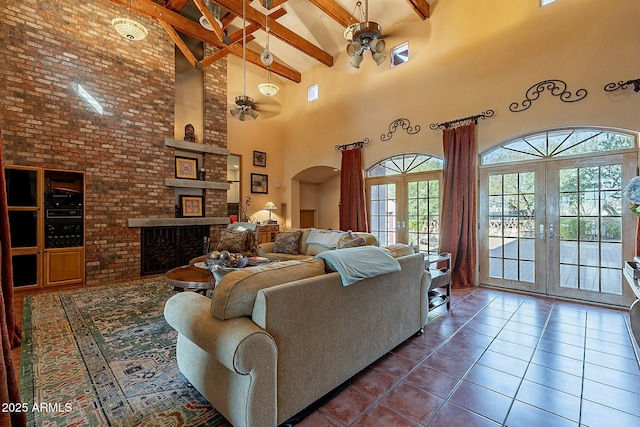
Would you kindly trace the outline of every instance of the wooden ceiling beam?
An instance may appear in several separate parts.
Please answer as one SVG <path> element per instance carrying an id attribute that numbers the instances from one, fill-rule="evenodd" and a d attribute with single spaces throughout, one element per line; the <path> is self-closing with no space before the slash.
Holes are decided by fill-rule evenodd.
<path id="1" fill-rule="evenodd" d="M 184 7 L 188 1 L 189 0 L 168 0 L 165 6 L 166 8 L 179 13 Z"/>
<path id="2" fill-rule="evenodd" d="M 226 48 L 221 49 L 200 61 L 200 64 L 203 69 L 211 65 L 231 53 L 231 51 L 228 47 L 224 47 Z M 254 35 L 248 35 L 246 39 L 247 39 L 247 43 L 255 39 Z"/>
<path id="3" fill-rule="evenodd" d="M 236 42 L 241 41 L 243 34 L 242 28 L 229 35 L 232 44 Z M 279 9 L 269 15 L 269 19 L 277 19 L 283 16 L 287 13 L 285 9 Z M 250 34 L 262 28 L 256 23 L 252 23 L 247 25 L 246 30 L 246 34 Z"/>
<path id="4" fill-rule="evenodd" d="M 358 22 L 358 19 L 354 17 L 350 13 L 334 0 L 308 0 L 315 6 L 337 22 L 342 26 L 346 28 L 353 23 Z"/>
<path id="5" fill-rule="evenodd" d="M 425 20 L 430 17 L 431 12 L 429 3 L 425 0 L 407 0 L 407 1 L 422 20 Z"/>
<path id="6" fill-rule="evenodd" d="M 270 21 L 269 24 L 271 34 L 286 43 L 313 58 L 325 65 L 329 66 L 333 66 L 334 61 L 332 55 L 321 49 L 282 25 L 276 21 Z M 246 7 L 246 17 L 249 22 L 258 24 L 261 28 L 265 29 L 266 15 L 251 7 Z M 242 16 L 242 6 L 243 0 L 216 0 L 219 4 L 238 16 Z"/>
<path id="7" fill-rule="evenodd" d="M 220 42 L 223 40 L 224 36 L 223 30 L 217 24 L 215 18 L 211 12 L 206 6 L 202 0 L 193 0 L 195 4 L 205 18 L 210 24 L 213 31 Z"/>
<path id="8" fill-rule="evenodd" d="M 136 12 L 141 15 L 152 19 L 158 21 L 162 20 L 167 24 L 175 31 L 182 33 L 211 45 L 219 49 L 227 49 L 228 52 L 242 58 L 242 51 L 241 44 L 226 45 L 217 40 L 217 37 L 211 32 L 205 29 L 200 25 L 184 17 L 173 11 L 163 7 L 151 0 L 136 0 Z M 301 73 L 275 61 L 271 66 L 272 72 L 296 83 L 301 83 Z M 265 68 L 260 59 L 260 54 L 247 48 L 247 61 L 259 66 Z M 108 0 L 121 6 L 126 8 L 127 0 Z"/>
<path id="9" fill-rule="evenodd" d="M 165 30 L 184 55 L 190 64 L 194 67 L 200 69 L 202 68 L 199 62 L 186 44 L 170 24 L 162 20 L 157 20 L 160 24 Z"/>

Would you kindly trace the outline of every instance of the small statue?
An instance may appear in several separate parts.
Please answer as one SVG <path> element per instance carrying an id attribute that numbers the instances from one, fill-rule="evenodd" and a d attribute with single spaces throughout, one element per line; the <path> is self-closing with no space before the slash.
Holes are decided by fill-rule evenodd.
<path id="1" fill-rule="evenodd" d="M 185 133 L 184 140 L 187 141 L 192 142 L 196 142 L 194 125 L 190 124 L 185 125 Z"/>

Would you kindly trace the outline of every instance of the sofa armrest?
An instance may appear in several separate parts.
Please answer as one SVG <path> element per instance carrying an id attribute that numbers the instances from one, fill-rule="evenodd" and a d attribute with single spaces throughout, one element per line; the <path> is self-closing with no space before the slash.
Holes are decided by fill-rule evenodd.
<path id="1" fill-rule="evenodd" d="M 192 292 L 183 292 L 172 296 L 166 303 L 164 311 L 165 318 L 169 324 L 181 334 L 204 350 L 229 369 L 240 374 L 249 374 L 257 365 L 275 366 L 277 355 L 276 345 L 272 337 L 247 317 L 240 317 L 222 321 L 213 317 L 210 313 L 211 300 L 205 296 Z"/>
<path id="2" fill-rule="evenodd" d="M 264 257 L 266 253 L 273 253 L 275 245 L 275 242 L 269 242 L 267 243 L 263 243 L 258 245 L 258 251 L 257 249 L 258 256 Z"/>

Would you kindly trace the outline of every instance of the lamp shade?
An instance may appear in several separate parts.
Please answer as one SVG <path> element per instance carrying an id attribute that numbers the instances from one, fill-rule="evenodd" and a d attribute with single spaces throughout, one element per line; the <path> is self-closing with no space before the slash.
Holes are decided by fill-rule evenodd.
<path id="1" fill-rule="evenodd" d="M 129 18 L 116 18 L 112 20 L 112 24 L 118 33 L 129 40 L 133 40 L 135 41 L 144 39 L 148 35 L 148 30 L 141 24 L 136 21 Z"/>
<path id="2" fill-rule="evenodd" d="M 271 214 L 272 210 L 276 210 L 277 208 L 273 202 L 269 201 L 261 208 L 269 211 L 269 214 L 268 221 L 271 222 Z"/>

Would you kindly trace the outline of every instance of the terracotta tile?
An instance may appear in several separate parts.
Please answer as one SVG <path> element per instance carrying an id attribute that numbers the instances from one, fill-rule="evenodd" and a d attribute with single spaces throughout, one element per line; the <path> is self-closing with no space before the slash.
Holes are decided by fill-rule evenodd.
<path id="1" fill-rule="evenodd" d="M 509 397 L 514 397 L 516 394 L 522 380 L 521 377 L 512 375 L 480 364 L 475 364 L 464 378 L 466 380 L 491 390 L 505 395 Z"/>
<path id="2" fill-rule="evenodd" d="M 498 334 L 497 339 L 514 343 L 524 346 L 532 348 L 536 348 L 540 340 L 540 335 L 533 335 L 527 332 L 531 332 L 535 333 L 536 329 L 533 327 L 526 327 L 512 329 L 508 329 L 509 326 L 518 323 L 516 322 L 509 322 L 502 331 Z M 535 329 L 528 329 L 533 328 Z"/>
<path id="3" fill-rule="evenodd" d="M 561 343 L 570 344 L 575 346 L 584 347 L 585 341 L 585 334 L 575 334 L 567 332 L 547 328 L 544 332 L 543 339 L 548 339 L 561 342 Z"/>
<path id="4" fill-rule="evenodd" d="M 585 350 L 585 362 L 606 367 L 610 369 L 614 369 L 636 375 L 640 375 L 640 370 L 638 364 L 638 360 L 636 360 L 632 349 L 630 347 L 626 353 L 620 353 L 617 355 L 606 353 L 604 353 L 588 349 Z M 630 355 L 633 358 L 629 358 Z"/>
<path id="5" fill-rule="evenodd" d="M 532 359 L 532 363 L 549 367 L 553 369 L 581 377 L 583 370 L 583 362 L 580 360 L 558 354 L 537 350 Z"/>
<path id="6" fill-rule="evenodd" d="M 320 410 L 319 410 L 312 413 L 296 425 L 298 427 L 344 427 L 344 425 L 331 417 L 327 414 Z"/>
<path id="7" fill-rule="evenodd" d="M 424 346 L 414 343 L 410 341 L 405 341 L 405 342 L 393 349 L 392 352 L 393 353 L 415 361 L 420 362 L 424 360 L 432 351 Z"/>
<path id="8" fill-rule="evenodd" d="M 611 344 L 615 344 L 626 347 L 632 347 L 632 343 L 629 335 L 625 329 L 624 333 L 613 333 L 590 329 L 587 330 L 586 347 L 589 348 L 602 351 L 600 348 L 607 347 Z"/>
<path id="9" fill-rule="evenodd" d="M 391 376 L 398 378 L 404 377 L 409 372 L 418 365 L 418 363 L 409 359 L 391 353 L 389 353 L 374 363 L 373 367 Z"/>
<path id="10" fill-rule="evenodd" d="M 495 327 L 500 328 L 504 327 L 507 322 L 507 320 L 500 318 L 487 315 L 486 315 L 481 312 L 481 313 L 477 315 L 474 319 L 474 321 L 475 321 L 488 325 Z"/>
<path id="11" fill-rule="evenodd" d="M 463 327 L 449 340 L 454 341 L 458 341 L 467 343 L 476 346 L 485 348 L 491 343 L 494 338 L 494 335 L 486 335 L 470 329 L 466 327 Z"/>
<path id="12" fill-rule="evenodd" d="M 467 381 L 463 381 L 449 400 L 456 404 L 497 422 L 502 423 L 506 417 L 513 399 L 504 395 L 498 393 Z"/>
<path id="13" fill-rule="evenodd" d="M 426 359 L 423 364 L 437 370 L 441 371 L 454 377 L 461 378 L 473 364 L 473 361 L 445 353 L 438 350 Z"/>
<path id="14" fill-rule="evenodd" d="M 635 393 L 615 387 L 590 380 L 584 380 L 583 395 L 583 399 L 598 403 L 614 409 L 632 414 L 636 416 L 640 417 L 640 394 Z"/>
<path id="15" fill-rule="evenodd" d="M 489 347 L 489 350 L 509 356 L 528 362 L 530 361 L 535 350 L 534 348 L 518 344 L 513 342 L 507 341 L 500 339 L 495 339 Z"/>
<path id="16" fill-rule="evenodd" d="M 429 329 L 425 329 L 425 332 L 421 335 L 415 335 L 409 340 L 413 343 L 421 345 L 426 347 L 431 350 L 435 349 L 442 344 L 447 341 L 448 337 L 443 337 L 439 335 L 434 332 L 432 333 Z"/>
<path id="17" fill-rule="evenodd" d="M 640 417 L 605 406 L 597 403 L 586 400 L 584 400 L 582 406 L 581 421 L 583 425 L 590 426 L 640 426 Z"/>
<path id="18" fill-rule="evenodd" d="M 399 412 L 417 422 L 424 423 L 433 416 L 445 400 L 437 396 L 416 387 L 406 382 L 402 382 L 393 389 L 387 396 L 382 399 L 382 403 Z"/>
<path id="19" fill-rule="evenodd" d="M 351 426 L 354 427 L 418 427 L 421 425 L 415 422 L 393 410 L 381 404 L 378 404 L 368 411 Z"/>
<path id="20" fill-rule="evenodd" d="M 392 388 L 398 380 L 398 378 L 392 377 L 376 369 L 370 368 L 361 373 L 352 381 L 351 385 L 366 394 L 376 399 L 378 399 Z"/>
<path id="21" fill-rule="evenodd" d="M 487 324 L 479 321 L 474 318 L 466 325 L 461 330 L 470 330 L 482 334 L 494 337 L 501 331 L 502 327 Z"/>
<path id="22" fill-rule="evenodd" d="M 584 356 L 584 346 L 579 346 L 573 345 L 554 340 L 544 338 L 539 342 L 538 350 L 556 354 L 568 357 L 579 360 L 583 360 Z"/>
<path id="23" fill-rule="evenodd" d="M 618 388 L 640 394 L 640 376 L 631 374 L 601 366 L 588 363 L 586 363 L 584 367 L 584 379 L 606 384 L 614 386 Z"/>
<path id="24" fill-rule="evenodd" d="M 456 339 L 454 335 L 454 337 L 441 346 L 438 350 L 438 352 L 442 352 L 453 355 L 465 359 L 472 361 L 476 361 L 483 353 L 485 351 L 485 347 L 481 347 Z"/>
<path id="25" fill-rule="evenodd" d="M 478 363 L 516 376 L 523 376 L 527 368 L 528 362 L 499 353 L 492 351 L 486 351 L 478 361 Z"/>
<path id="26" fill-rule="evenodd" d="M 525 379 L 575 396 L 580 397 L 582 393 L 582 380 L 581 376 L 572 375 L 567 373 L 558 371 L 541 365 L 531 364 L 527 370 L 525 377 Z"/>
<path id="27" fill-rule="evenodd" d="M 520 387 L 516 399 L 523 402 L 570 420 L 578 422 L 580 418 L 580 398 L 530 381 L 524 381 Z"/>
<path id="28" fill-rule="evenodd" d="M 348 387 L 340 393 L 334 398 L 323 406 L 322 410 L 337 420 L 347 425 L 353 422 L 362 414 L 374 403 L 374 399 L 364 394 L 352 387 Z"/>
<path id="29" fill-rule="evenodd" d="M 522 402 L 517 401 L 513 404 L 506 421 L 506 425 L 511 426 L 539 426 L 568 427 L 578 427 L 578 423 L 564 418 Z M 582 420 L 584 425 L 594 426 L 615 425 L 623 425 L 621 424 L 587 424 Z"/>
<path id="30" fill-rule="evenodd" d="M 629 340 L 627 344 L 620 344 L 611 342 L 597 341 L 592 340 L 594 339 L 587 338 L 587 343 L 586 345 L 587 349 L 613 355 L 622 356 L 629 358 L 635 359 L 635 354 L 633 350 L 633 346 Z M 615 334 L 609 334 L 610 337 Z"/>
<path id="31" fill-rule="evenodd" d="M 407 376 L 406 381 L 407 382 L 417 387 L 432 393 L 443 398 L 447 398 L 451 393 L 460 380 L 461 379 L 447 375 L 444 373 L 424 365 L 418 367 Z"/>
<path id="32" fill-rule="evenodd" d="M 428 425 L 430 427 L 450 427 L 454 426 L 477 427 L 495 427 L 500 425 L 480 415 L 459 406 L 450 402 L 447 402 Z"/>

